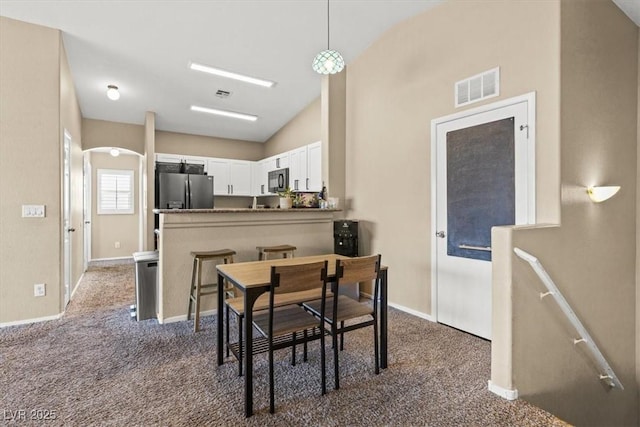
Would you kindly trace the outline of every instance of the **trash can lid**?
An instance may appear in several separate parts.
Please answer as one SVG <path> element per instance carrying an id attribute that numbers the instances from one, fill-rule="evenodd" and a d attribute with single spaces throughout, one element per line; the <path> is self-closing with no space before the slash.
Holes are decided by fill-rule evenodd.
<path id="1" fill-rule="evenodd" d="M 156 261 L 160 260 L 159 259 L 159 256 L 158 251 L 143 251 L 141 252 L 134 252 L 133 255 L 134 262 Z"/>

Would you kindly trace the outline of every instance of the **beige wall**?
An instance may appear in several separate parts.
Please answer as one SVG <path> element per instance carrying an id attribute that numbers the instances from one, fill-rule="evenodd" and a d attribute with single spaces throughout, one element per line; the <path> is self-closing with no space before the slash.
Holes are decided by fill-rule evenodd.
<path id="1" fill-rule="evenodd" d="M 97 259 L 131 257 L 133 253 L 139 250 L 139 178 L 139 156 L 122 154 L 116 158 L 107 153 L 90 152 L 90 159 L 92 170 L 92 232 L 91 241 L 92 259 Z M 97 186 L 97 173 L 99 169 L 113 169 L 134 170 L 134 214 L 98 215 L 97 204 L 98 195 Z M 120 248 L 115 247 L 116 242 L 120 243 Z"/>
<path id="2" fill-rule="evenodd" d="M 155 140 L 155 153 L 177 154 L 247 160 L 259 160 L 263 158 L 264 145 L 261 143 L 239 140 L 227 139 L 160 131 L 156 131 Z"/>
<path id="3" fill-rule="evenodd" d="M 61 246 L 61 168 L 63 132 L 66 128 L 73 138 L 72 157 L 72 226 L 82 231 L 82 219 L 79 213 L 79 187 L 77 174 L 82 164 L 78 148 L 81 142 L 79 109 L 72 84 L 59 31 L 0 17 L 0 118 L 0 233 L 0 324 L 59 315 L 62 307 Z M 43 204 L 46 208 L 46 218 L 21 218 L 21 206 L 25 204 Z M 72 286 L 78 279 L 82 257 L 77 255 L 81 232 L 73 236 L 74 251 L 72 269 Z M 46 283 L 47 296 L 37 298 L 32 295 L 34 283 Z M 29 164 L 29 170 L 25 172 L 24 164 Z"/>
<path id="4" fill-rule="evenodd" d="M 636 174 L 636 247 L 636 383 L 640 391 L 640 30 L 639 32 L 638 46 L 639 48 L 638 57 L 639 61 L 638 66 L 638 101 L 637 152 L 638 158 Z"/>
<path id="5" fill-rule="evenodd" d="M 640 391 L 640 248 L 640 163 L 640 54 L 638 54 L 638 112 L 637 151 L 638 159 L 636 173 L 636 384 Z M 638 46 L 640 46 L 640 31 L 638 31 Z"/>
<path id="6" fill-rule="evenodd" d="M 559 45 L 559 8 L 557 2 L 527 2 L 494 1 L 490 2 L 447 2 L 390 30 L 348 66 L 346 92 L 346 198 L 351 201 L 347 217 L 359 219 L 363 253 L 381 252 L 384 263 L 390 267 L 390 302 L 431 315 L 431 205 L 430 130 L 431 120 L 463 110 L 453 107 L 454 82 L 498 66 L 501 72 L 500 97 L 490 99 L 487 103 L 537 91 L 537 215 L 539 221 L 557 221 L 559 217 L 559 142 L 558 135 Z"/>
<path id="7" fill-rule="evenodd" d="M 140 125 L 121 123 L 84 118 L 82 122 L 83 142 L 82 149 L 87 150 L 94 148 L 113 147 L 124 148 L 140 154 L 144 154 L 144 126 Z"/>
<path id="8" fill-rule="evenodd" d="M 291 150 L 321 140 L 321 114 L 320 110 L 321 100 L 317 98 L 300 112 L 290 121 L 267 140 L 264 145 L 264 158 Z"/>
<path id="9" fill-rule="evenodd" d="M 625 390 L 607 390 L 598 379 L 599 372 L 583 347 L 572 343 L 575 333 L 551 298 L 540 301 L 539 295 L 543 287 L 528 265 L 519 260 L 513 261 L 513 379 L 520 396 L 570 422 L 579 425 L 638 425 L 638 398 L 636 371 L 636 334 L 633 320 L 636 315 L 636 202 L 637 143 L 638 29 L 611 1 L 578 2 L 566 0 L 561 2 L 561 138 L 562 222 L 560 227 L 537 230 L 513 231 L 513 245 L 538 257 L 609 362 L 624 386 Z M 615 197 L 601 204 L 592 203 L 584 191 L 587 185 L 621 184 L 622 189 Z"/>

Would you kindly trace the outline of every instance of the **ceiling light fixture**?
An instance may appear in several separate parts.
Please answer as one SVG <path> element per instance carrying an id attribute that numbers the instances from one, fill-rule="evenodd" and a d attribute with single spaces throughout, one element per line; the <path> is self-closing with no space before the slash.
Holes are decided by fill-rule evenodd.
<path id="1" fill-rule="evenodd" d="M 335 74 L 341 72 L 345 65 L 343 57 L 339 52 L 330 49 L 330 25 L 329 0 L 327 0 L 327 49 L 319 53 L 314 59 L 312 65 L 313 70 L 320 74 Z"/>
<path id="2" fill-rule="evenodd" d="M 192 62 L 189 64 L 190 69 L 207 73 L 223 77 L 241 81 L 265 87 L 272 87 L 276 82 L 271 81 L 248 76 L 224 70 L 200 64 Z"/>
<path id="3" fill-rule="evenodd" d="M 110 155 L 114 157 L 118 157 L 120 154 L 120 150 L 116 148 L 111 148 L 110 151 Z"/>
<path id="4" fill-rule="evenodd" d="M 193 111 L 201 112 L 233 118 L 245 120 L 250 121 L 256 121 L 258 117 L 254 115 L 247 114 L 228 111 L 211 108 L 203 107 L 193 105 L 189 108 Z"/>
<path id="5" fill-rule="evenodd" d="M 620 190 L 621 186 L 595 186 L 587 188 L 587 192 L 592 201 L 598 203 L 605 201 L 612 197 Z"/>
<path id="6" fill-rule="evenodd" d="M 119 99 L 120 95 L 118 87 L 115 85 L 108 85 L 107 88 L 107 94 L 108 98 L 115 101 Z"/>

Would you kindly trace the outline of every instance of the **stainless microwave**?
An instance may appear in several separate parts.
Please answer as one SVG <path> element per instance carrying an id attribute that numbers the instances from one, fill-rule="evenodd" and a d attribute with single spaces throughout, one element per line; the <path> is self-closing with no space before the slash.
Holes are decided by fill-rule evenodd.
<path id="1" fill-rule="evenodd" d="M 285 191 L 289 184 L 289 168 L 282 168 L 284 169 L 273 170 L 268 173 L 268 188 L 271 193 L 275 193 Z"/>

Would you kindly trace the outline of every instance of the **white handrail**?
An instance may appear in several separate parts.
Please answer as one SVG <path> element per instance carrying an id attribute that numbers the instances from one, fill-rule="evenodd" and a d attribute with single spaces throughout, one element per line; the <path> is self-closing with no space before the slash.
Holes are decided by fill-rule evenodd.
<path id="1" fill-rule="evenodd" d="M 604 380 L 608 383 L 610 387 L 617 387 L 621 390 L 625 390 L 623 386 L 605 358 L 587 331 L 557 287 L 544 268 L 536 257 L 518 248 L 513 248 L 516 255 L 529 263 L 548 290 L 548 292 L 540 295 L 541 299 L 548 295 L 553 296 L 559 306 L 578 333 L 580 338 L 574 340 L 574 345 L 584 343 L 591 352 L 600 368 L 605 373 L 600 374 L 599 379 Z"/>

